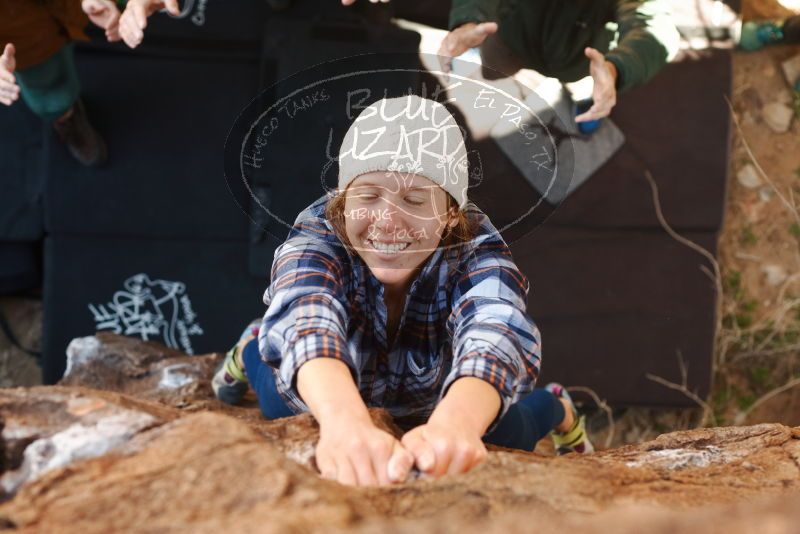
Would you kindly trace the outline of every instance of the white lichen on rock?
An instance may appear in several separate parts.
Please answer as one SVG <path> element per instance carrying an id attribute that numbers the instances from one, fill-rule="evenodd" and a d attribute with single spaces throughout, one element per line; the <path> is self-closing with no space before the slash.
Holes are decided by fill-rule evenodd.
<path id="1" fill-rule="evenodd" d="M 169 389 L 178 389 L 192 383 L 197 381 L 195 377 L 189 375 L 181 371 L 181 369 L 187 369 L 191 370 L 192 366 L 185 364 L 176 364 L 163 368 L 161 371 L 161 377 L 158 384 L 158 388 Z"/>
<path id="2" fill-rule="evenodd" d="M 650 467 L 672 470 L 678 470 L 688 468 L 703 468 L 715 463 L 726 463 L 732 459 L 720 447 L 710 446 L 703 449 L 666 449 L 650 451 L 642 453 L 635 460 L 624 463 L 626 466 L 635 468 Z"/>
<path id="3" fill-rule="evenodd" d="M 64 378 L 69 377 L 74 370 L 85 365 L 89 362 L 98 358 L 101 346 L 99 340 L 94 336 L 89 336 L 73 339 L 69 344 L 66 351 L 67 359 L 67 363 Z"/>
<path id="4" fill-rule="evenodd" d="M 90 422 L 78 422 L 55 434 L 35 440 L 25 449 L 22 464 L 17 470 L 5 473 L 0 479 L 0 485 L 6 494 L 13 494 L 21 485 L 39 477 L 45 473 L 78 460 L 104 455 L 112 449 L 126 442 L 137 433 L 157 422 L 156 418 L 148 414 L 129 410 L 117 409 L 113 413 Z"/>

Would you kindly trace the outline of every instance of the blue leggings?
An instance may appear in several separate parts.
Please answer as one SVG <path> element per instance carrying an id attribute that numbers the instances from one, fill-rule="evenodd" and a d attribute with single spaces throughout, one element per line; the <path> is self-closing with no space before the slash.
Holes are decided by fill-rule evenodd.
<path id="1" fill-rule="evenodd" d="M 537 442 L 557 426 L 564 419 L 565 413 L 562 403 L 551 393 L 544 389 L 536 389 L 532 393 L 510 407 L 493 431 L 484 436 L 483 440 L 488 443 L 514 449 L 532 451 Z M 258 349 L 257 340 L 254 339 L 245 346 L 242 357 L 248 379 L 257 396 L 262 414 L 268 419 L 276 419 L 294 415 L 293 411 L 287 406 L 277 391 L 272 368 L 262 361 Z"/>

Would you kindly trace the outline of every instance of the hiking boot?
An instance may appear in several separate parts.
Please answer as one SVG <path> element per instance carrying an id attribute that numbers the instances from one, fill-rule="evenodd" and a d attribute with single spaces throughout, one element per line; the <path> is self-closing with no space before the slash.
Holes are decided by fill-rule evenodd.
<path id="1" fill-rule="evenodd" d="M 258 335 L 258 327 L 261 320 L 253 320 L 245 329 L 234 347 L 227 353 L 225 358 L 216 371 L 211 384 L 216 397 L 221 401 L 227 404 L 234 405 L 240 404 L 249 389 L 249 383 L 243 368 L 237 362 L 237 354 L 244 349 L 245 344 Z"/>
<path id="2" fill-rule="evenodd" d="M 574 423 L 571 429 L 562 433 L 551 431 L 551 437 L 554 443 L 557 455 L 563 455 L 573 452 L 581 454 L 586 454 L 594 452 L 594 447 L 589 439 L 586 431 L 585 416 L 579 414 L 569 394 L 561 384 L 555 383 L 550 383 L 544 388 L 559 399 L 566 399 L 570 405 L 574 419 Z"/>
<path id="3" fill-rule="evenodd" d="M 754 51 L 759 49 L 766 45 L 782 42 L 784 39 L 784 33 L 782 27 L 773 22 L 754 22 L 750 21 L 743 24 L 741 29 L 741 33 L 738 46 L 745 51 Z"/>
<path id="4" fill-rule="evenodd" d="M 107 160 L 107 151 L 105 143 L 99 134 L 90 124 L 82 101 L 78 98 L 66 116 L 55 120 L 53 126 L 60 139 L 67 147 L 71 155 L 81 164 L 88 167 L 96 167 L 101 165 Z"/>

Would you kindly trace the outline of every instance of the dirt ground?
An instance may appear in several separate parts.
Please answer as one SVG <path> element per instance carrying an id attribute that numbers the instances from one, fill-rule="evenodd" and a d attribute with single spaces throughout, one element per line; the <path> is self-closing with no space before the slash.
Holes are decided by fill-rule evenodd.
<path id="1" fill-rule="evenodd" d="M 795 117 L 787 133 L 775 133 L 764 121 L 764 108 L 774 101 L 799 106 L 781 69 L 781 62 L 800 53 L 800 46 L 774 46 L 752 53 L 734 53 L 733 109 L 734 114 L 728 197 L 724 228 L 720 237 L 719 258 L 724 292 L 716 358 L 717 369 L 713 396 L 710 401 L 718 423 L 732 424 L 777 421 L 792 425 L 800 424 L 800 298 L 800 216 L 797 211 L 800 199 L 800 119 Z M 800 1 L 750 0 L 743 3 L 744 19 L 779 18 L 800 12 Z M 758 182 L 744 185 L 737 177 L 747 165 L 757 170 Z"/>

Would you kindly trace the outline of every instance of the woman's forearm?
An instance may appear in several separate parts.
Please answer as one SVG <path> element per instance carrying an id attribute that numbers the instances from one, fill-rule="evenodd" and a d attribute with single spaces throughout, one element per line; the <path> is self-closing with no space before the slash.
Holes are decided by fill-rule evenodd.
<path id="1" fill-rule="evenodd" d="M 430 418 L 429 423 L 435 423 L 439 421 L 446 421 L 457 424 L 467 429 L 476 436 L 481 437 L 498 415 L 501 407 L 501 400 L 500 395 L 494 387 L 485 381 L 474 377 L 464 377 L 457 380 L 451 385 L 442 401 L 438 404 Z"/>
<path id="2" fill-rule="evenodd" d="M 342 361 L 330 358 L 317 358 L 304 363 L 297 372 L 297 388 L 300 396 L 321 426 L 327 426 L 332 420 L 339 421 L 345 419 L 367 421 L 371 420 L 367 409 L 359 393 L 349 369 Z"/>

